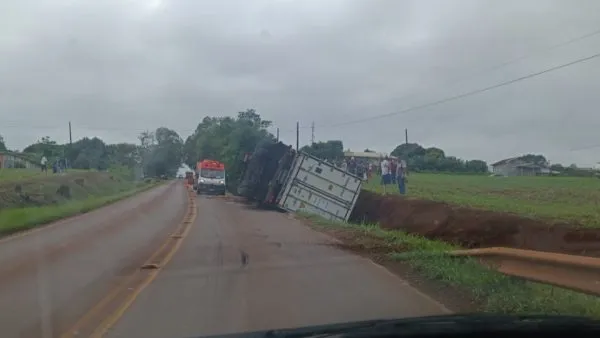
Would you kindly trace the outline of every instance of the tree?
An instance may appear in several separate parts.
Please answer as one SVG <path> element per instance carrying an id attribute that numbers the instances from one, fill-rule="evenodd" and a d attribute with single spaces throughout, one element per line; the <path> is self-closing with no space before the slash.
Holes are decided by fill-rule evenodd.
<path id="1" fill-rule="evenodd" d="M 205 159 L 211 159 L 221 161 L 226 165 L 228 190 L 236 191 L 242 171 L 242 161 L 245 153 L 253 152 L 258 143 L 263 140 L 275 140 L 274 136 L 265 129 L 271 125 L 271 121 L 263 120 L 259 114 L 252 108 L 238 113 L 236 117 L 205 117 L 198 125 L 194 133 L 186 139 L 183 145 L 182 157 L 186 164 L 193 168 L 198 161 Z"/>
<path id="2" fill-rule="evenodd" d="M 64 145 L 58 145 L 56 141 L 51 140 L 49 136 L 44 136 L 39 140 L 35 143 L 25 148 L 23 152 L 33 155 L 37 157 L 46 156 L 49 160 L 51 159 L 60 157 L 64 155 Z"/>
<path id="3" fill-rule="evenodd" d="M 488 167 L 485 161 L 479 160 L 473 160 L 469 161 L 466 161 L 465 165 L 468 172 L 479 172 L 483 173 L 488 171 Z"/>
<path id="4" fill-rule="evenodd" d="M 7 150 L 4 139 L 2 135 L 0 135 L 0 151 L 5 151 Z"/>
<path id="5" fill-rule="evenodd" d="M 401 158 L 406 159 L 417 156 L 421 156 L 425 155 L 425 148 L 416 143 L 403 143 L 395 148 L 391 153 L 391 155 Z"/>
<path id="6" fill-rule="evenodd" d="M 109 155 L 106 144 L 100 139 L 96 137 L 92 138 L 85 137 L 66 147 L 66 156 L 71 164 L 72 168 L 81 169 L 92 169 L 105 170 L 109 168 L 110 164 Z"/>
<path id="7" fill-rule="evenodd" d="M 182 162 L 183 148 L 183 141 L 179 135 L 173 130 L 164 127 L 160 127 L 153 133 L 146 131 L 141 133 L 139 137 L 142 163 L 146 175 L 153 176 L 159 176 L 163 175 L 170 176 L 174 176 Z"/>
<path id="8" fill-rule="evenodd" d="M 565 168 L 563 165 L 559 164 L 552 164 L 550 167 L 550 169 L 553 171 L 562 172 L 566 169 Z"/>
<path id="9" fill-rule="evenodd" d="M 435 147 L 433 147 L 425 149 L 425 154 L 423 155 L 429 158 L 438 160 L 441 159 L 445 158 L 445 154 L 443 150 L 440 149 Z"/>
<path id="10" fill-rule="evenodd" d="M 524 161 L 522 162 L 532 163 L 540 166 L 547 167 L 549 164 L 547 160 L 543 155 L 535 154 L 528 154 L 518 157 L 518 159 Z"/>
<path id="11" fill-rule="evenodd" d="M 342 141 L 338 140 L 330 140 L 325 142 L 320 142 L 314 143 L 309 146 L 304 146 L 301 150 L 318 158 L 333 161 L 338 161 L 344 158 L 344 154 L 343 149 L 343 145 Z"/>
<path id="12" fill-rule="evenodd" d="M 473 160 L 467 161 L 451 156 L 446 156 L 445 152 L 441 149 L 436 147 L 425 148 L 416 143 L 406 143 L 398 146 L 391 152 L 391 155 L 407 161 L 408 166 L 414 171 L 450 172 L 461 173 L 484 173 L 488 171 L 486 162 L 479 160 Z"/>
<path id="13" fill-rule="evenodd" d="M 106 146 L 106 151 L 108 155 L 109 162 L 119 165 L 131 168 L 135 167 L 141 163 L 140 149 L 137 145 L 128 143 L 119 143 L 117 144 L 111 144 Z"/>

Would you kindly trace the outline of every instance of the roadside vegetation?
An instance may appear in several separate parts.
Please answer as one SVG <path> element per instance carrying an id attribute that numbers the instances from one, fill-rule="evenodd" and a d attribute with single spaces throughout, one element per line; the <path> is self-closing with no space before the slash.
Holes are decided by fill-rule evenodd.
<path id="1" fill-rule="evenodd" d="M 25 179 L 25 178 L 42 177 L 46 176 L 46 174 L 42 172 L 38 169 L 26 169 L 13 168 L 9 169 L 0 169 L 0 183 L 18 180 Z"/>
<path id="2" fill-rule="evenodd" d="M 501 274 L 482 265 L 472 258 L 456 258 L 445 254 L 457 247 L 440 241 L 436 241 L 394 230 L 385 230 L 373 224 L 355 224 L 329 221 L 315 215 L 301 214 L 310 226 L 320 231 L 325 232 L 341 240 L 345 248 L 381 261 L 401 262 L 408 265 L 420 275 L 448 287 L 454 288 L 461 294 L 466 294 L 471 298 L 464 301 L 472 303 L 476 311 L 513 314 L 555 314 L 584 316 L 600 318 L 600 303 L 596 297 L 556 287 L 536 283 L 528 282 Z"/>
<path id="3" fill-rule="evenodd" d="M 60 175 L 40 175 L 36 172 L 34 176 L 25 175 L 16 179 L 17 175 L 13 176 L 14 180 L 6 180 L 0 181 L 0 236 L 24 230 L 63 218 L 86 212 L 105 205 L 133 195 L 154 186 L 160 182 L 154 179 L 132 180 L 131 170 L 123 167 L 116 167 L 107 172 L 75 170 Z"/>
<path id="4" fill-rule="evenodd" d="M 585 226 L 600 227 L 600 179 L 589 177 L 496 177 L 473 175 L 410 173 L 408 177 L 407 190 L 407 198 L 422 199 L 440 201 L 467 207 L 503 212 L 514 213 L 522 216 L 545 219 L 551 221 L 560 221 L 577 223 Z M 380 193 L 383 192 L 379 177 L 373 177 L 369 182 L 365 183 L 364 189 Z M 391 185 L 386 188 L 388 193 L 398 194 L 397 186 Z"/>
<path id="5" fill-rule="evenodd" d="M 91 196 L 85 199 L 71 201 L 63 204 L 34 207 L 17 208 L 0 210 L 0 236 L 11 234 L 17 232 L 26 230 L 64 218 L 87 212 L 118 201 L 131 196 L 155 186 L 160 182 L 152 180 L 147 182 L 143 181 L 125 190 L 112 194 L 104 196 Z"/>

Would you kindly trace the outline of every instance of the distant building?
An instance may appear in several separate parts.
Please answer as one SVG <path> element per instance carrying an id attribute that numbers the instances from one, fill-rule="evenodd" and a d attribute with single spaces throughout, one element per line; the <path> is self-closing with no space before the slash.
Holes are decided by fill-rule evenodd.
<path id="1" fill-rule="evenodd" d="M 524 161 L 516 157 L 502 160 L 495 163 L 491 164 L 492 172 L 497 175 L 506 176 L 527 176 L 548 175 L 552 172 L 548 167 Z"/>
<path id="2" fill-rule="evenodd" d="M 12 152 L 0 152 L 0 169 L 17 168 L 26 168 L 28 169 L 39 168 L 40 164 L 33 161 L 20 154 Z"/>

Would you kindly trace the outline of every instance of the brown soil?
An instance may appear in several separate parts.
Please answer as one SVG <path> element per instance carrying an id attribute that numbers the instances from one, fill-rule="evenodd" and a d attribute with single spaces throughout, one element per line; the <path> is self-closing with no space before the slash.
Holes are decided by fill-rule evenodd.
<path id="1" fill-rule="evenodd" d="M 400 196 L 386 196 L 362 190 L 349 221 L 358 222 L 378 223 L 384 229 L 398 229 L 429 238 L 454 243 L 466 248 L 494 247 L 498 246 L 543 251 L 594 256 L 600 256 L 600 229 L 583 229 L 565 224 L 549 224 L 543 221 L 503 213 L 459 207 L 440 202 L 406 199 Z"/>

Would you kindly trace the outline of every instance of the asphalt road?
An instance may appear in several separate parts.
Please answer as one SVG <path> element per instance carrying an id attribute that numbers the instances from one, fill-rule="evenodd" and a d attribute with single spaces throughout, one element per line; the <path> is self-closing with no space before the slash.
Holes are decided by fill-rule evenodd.
<path id="1" fill-rule="evenodd" d="M 181 220 L 185 213 L 187 199 L 184 186 L 179 182 L 164 185 L 117 203 L 80 216 L 58 222 L 31 232 L 6 238 L 0 240 L 0 337 L 57 337 L 71 326 L 124 278 L 139 267 Z"/>
<path id="2" fill-rule="evenodd" d="M 381 318 L 418 316 L 448 313 L 444 307 L 412 288 L 404 281 L 368 260 L 330 246 L 333 239 L 312 230 L 285 214 L 255 210 L 218 198 L 199 197 L 197 218 L 172 260 L 143 291 L 108 332 L 108 337 L 186 337 L 291 327 Z"/>

